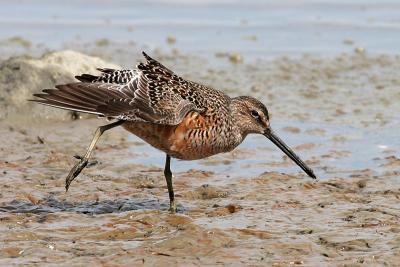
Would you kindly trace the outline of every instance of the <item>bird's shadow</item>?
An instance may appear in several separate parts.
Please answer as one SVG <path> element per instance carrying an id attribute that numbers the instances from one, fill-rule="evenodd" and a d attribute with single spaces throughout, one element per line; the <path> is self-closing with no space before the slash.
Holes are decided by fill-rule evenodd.
<path id="1" fill-rule="evenodd" d="M 19 213 L 28 213 L 39 214 L 48 213 L 69 212 L 73 212 L 92 215 L 100 214 L 117 213 L 136 210 L 158 210 L 167 211 L 170 206 L 166 203 L 161 203 L 157 200 L 153 199 L 149 200 L 143 199 L 125 199 L 107 200 L 88 202 L 73 203 L 65 201 L 59 201 L 53 197 L 49 197 L 37 204 L 24 200 L 14 200 L 0 207 L 0 211 L 4 212 Z M 179 204 L 178 208 L 181 212 L 185 209 Z"/>

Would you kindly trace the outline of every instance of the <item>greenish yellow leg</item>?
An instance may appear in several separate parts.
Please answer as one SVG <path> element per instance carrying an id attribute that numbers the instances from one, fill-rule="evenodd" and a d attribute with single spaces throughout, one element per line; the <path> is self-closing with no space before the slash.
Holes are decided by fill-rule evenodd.
<path id="1" fill-rule="evenodd" d="M 71 183 L 80 173 L 87 165 L 91 156 L 93 150 L 98 140 L 103 133 L 108 130 L 117 126 L 121 125 L 124 121 L 116 121 L 116 122 L 98 127 L 92 140 L 83 158 L 81 158 L 79 162 L 71 169 L 66 179 L 66 184 L 65 186 L 67 192 Z"/>

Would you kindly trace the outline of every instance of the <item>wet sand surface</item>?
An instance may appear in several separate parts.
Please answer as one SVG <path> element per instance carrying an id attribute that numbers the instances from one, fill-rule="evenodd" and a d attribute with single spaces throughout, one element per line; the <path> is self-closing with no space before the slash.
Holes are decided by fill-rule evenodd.
<path id="1" fill-rule="evenodd" d="M 155 162 L 148 160 L 147 164 L 134 164 L 135 160 L 144 161 L 148 155 L 137 152 L 147 145 L 138 140 L 132 139 L 121 129 L 105 134 L 97 148 L 93 161 L 97 163 L 86 170 L 72 185 L 68 194 L 64 190 L 64 176 L 75 161 L 70 155 L 82 154 L 99 120 L 81 120 L 68 123 L 43 124 L 40 128 L 27 125 L 12 126 L 8 123 L 1 122 L 1 141 L 2 162 L 0 230 L 3 241 L 0 264 L 6 266 L 12 264 L 47 265 L 58 264 L 64 266 L 87 264 L 96 265 L 207 265 L 244 264 L 257 266 L 270 265 L 281 266 L 296 265 L 317 266 L 321 263 L 358 265 L 362 263 L 396 265 L 400 256 L 399 222 L 400 214 L 399 206 L 400 194 L 399 185 L 400 159 L 390 154 L 379 161 L 386 172 L 377 176 L 372 169 L 337 171 L 334 178 L 313 181 L 301 174 L 285 174 L 277 172 L 266 172 L 251 176 L 253 165 L 240 166 L 242 157 L 265 157 L 265 170 L 276 164 L 280 170 L 288 172 L 291 162 L 283 158 L 270 162 L 268 148 L 261 152 L 240 148 L 235 152 L 221 156 L 225 161 L 215 157 L 199 163 L 199 167 L 175 172 L 174 184 L 178 202 L 178 215 L 168 214 L 167 190 L 162 171 L 163 153 L 158 153 L 159 159 Z M 326 172 L 320 168 L 324 161 L 337 157 L 347 157 L 346 153 L 331 152 L 326 155 L 319 155 L 320 162 L 307 161 L 316 169 L 319 176 L 324 177 Z M 234 165 L 231 172 L 207 171 L 200 166 L 205 163 L 217 166 Z M 303 154 L 314 145 L 306 143 L 297 149 Z M 175 162 L 173 166 L 186 167 L 185 162 Z"/>
<path id="2" fill-rule="evenodd" d="M 58 15 L 50 3 L 44 1 L 49 8 L 43 21 L 35 16 L 23 36 L 8 36 L 27 23 L 4 14 L 0 22 L 11 27 L 0 34 L 0 60 L 21 55 L 38 57 L 48 50 L 70 49 L 106 60 L 94 60 L 69 52 L 62 54 L 50 63 L 63 63 L 71 69 L 65 74 L 55 68 L 45 69 L 36 64 L 21 70 L 15 62 L 0 66 L 1 95 L 0 128 L 0 265 L 57 266 L 199 266 L 207 265 L 258 266 L 396 266 L 400 261 L 400 101 L 400 57 L 397 53 L 398 45 L 396 11 L 397 3 L 386 2 L 374 8 L 358 6 L 357 2 L 314 6 L 310 1 L 299 12 L 293 4 L 262 7 L 273 8 L 269 17 L 256 12 L 253 18 L 240 15 L 232 25 L 218 15 L 225 9 L 222 3 L 210 16 L 219 18 L 208 25 L 178 20 L 170 32 L 165 30 L 164 20 L 130 20 L 107 18 L 101 4 L 78 38 L 72 30 L 82 22 L 78 11 L 70 20 Z M 119 128 L 106 132 L 100 139 L 89 167 L 73 182 L 67 194 L 64 188 L 65 177 L 77 160 L 72 156 L 83 154 L 96 128 L 107 121 L 85 116 L 78 121 L 76 115 L 24 102 L 32 92 L 72 79 L 74 66 L 88 63 L 81 71 L 93 71 L 91 64 L 109 64 L 131 67 L 141 58 L 140 50 L 144 50 L 184 77 L 210 85 L 232 95 L 252 95 L 263 101 L 269 109 L 273 129 L 315 170 L 318 180 L 311 180 L 264 136 L 251 136 L 234 151 L 197 161 L 172 161 L 173 180 L 178 206 L 178 214 L 168 213 L 169 200 L 163 170 L 165 155 Z M 38 25 L 48 25 L 49 21 L 58 23 L 45 34 L 54 35 L 64 31 L 66 40 L 56 38 L 46 45 L 41 43 L 46 35 L 34 34 Z M 293 31 L 304 37 L 304 42 L 289 42 L 281 33 L 295 24 L 306 26 Z M 323 14 L 332 7 L 338 8 L 342 20 L 330 16 L 307 20 L 315 9 Z M 132 39 L 112 40 L 113 35 L 106 35 L 101 27 L 132 33 Z M 221 25 L 210 44 L 201 43 L 215 25 Z M 281 24 L 269 25 L 274 17 L 297 13 Z M 33 86 L 21 89 L 17 81 L 27 77 Z M 199 28 L 199 35 L 192 40 L 187 33 Z M 182 8 L 193 15 L 198 5 Z M 155 10 L 158 15 L 180 4 Z M 154 39 L 147 38 L 152 28 L 156 33 Z M 11 1 L 2 11 L 14 8 Z M 343 31 L 348 22 L 352 31 Z M 235 31 L 239 42 L 232 42 Z M 231 14 L 242 10 L 240 4 Z M 253 8 L 260 4 L 254 0 Z"/>

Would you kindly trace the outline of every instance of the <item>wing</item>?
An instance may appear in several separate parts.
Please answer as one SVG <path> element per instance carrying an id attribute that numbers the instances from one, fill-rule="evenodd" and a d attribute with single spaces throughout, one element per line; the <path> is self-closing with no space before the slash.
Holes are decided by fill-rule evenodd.
<path id="1" fill-rule="evenodd" d="M 201 113 L 212 110 L 217 111 L 229 107 L 230 97 L 222 92 L 206 86 L 185 79 L 177 75 L 157 61 L 153 59 L 143 52 L 146 62 L 137 65 L 138 72 L 137 89 L 135 93 L 137 103 L 146 104 L 157 114 L 163 113 L 167 110 L 173 110 L 174 106 L 181 102 L 194 107 L 191 109 Z"/>
<path id="2" fill-rule="evenodd" d="M 85 112 L 122 120 L 151 122 L 161 124 L 175 125 L 181 122 L 188 112 L 195 111 L 201 113 L 208 109 L 217 109 L 221 107 L 220 101 L 230 101 L 228 97 L 221 92 L 181 78 L 157 61 L 151 58 L 143 52 L 146 62 L 138 64 L 136 70 L 97 69 L 102 73 L 98 76 L 86 74 L 75 77 L 82 82 L 56 86 L 56 89 L 45 89 L 42 94 L 34 94 L 41 99 L 35 101 L 43 104 L 75 111 Z"/>

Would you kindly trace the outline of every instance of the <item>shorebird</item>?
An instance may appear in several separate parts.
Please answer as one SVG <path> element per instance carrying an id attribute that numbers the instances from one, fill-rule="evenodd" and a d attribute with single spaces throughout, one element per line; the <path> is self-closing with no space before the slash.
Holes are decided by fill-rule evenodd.
<path id="1" fill-rule="evenodd" d="M 145 62 L 139 63 L 135 69 L 116 70 L 105 68 L 99 68 L 100 75 L 83 74 L 75 78 L 81 82 L 58 85 L 53 89 L 45 89 L 39 94 L 33 94 L 40 99 L 31 100 L 42 104 L 63 109 L 94 114 L 116 121 L 109 124 L 98 127 L 92 140 L 85 154 L 69 173 L 66 179 L 66 188 L 67 192 L 71 183 L 87 165 L 98 140 L 104 132 L 115 127 L 120 126 L 166 154 L 164 173 L 169 194 L 171 212 L 176 212 L 176 205 L 172 181 L 172 173 L 170 167 L 171 157 L 184 160 L 193 160 L 205 158 L 219 153 L 231 151 L 243 141 L 248 134 L 261 134 L 268 138 L 311 177 L 316 178 L 312 170 L 271 130 L 268 109 L 258 100 L 249 96 L 242 96 L 231 98 L 223 92 L 201 84 L 187 80 L 177 75 L 169 69 L 143 52 Z"/>

